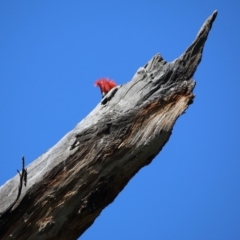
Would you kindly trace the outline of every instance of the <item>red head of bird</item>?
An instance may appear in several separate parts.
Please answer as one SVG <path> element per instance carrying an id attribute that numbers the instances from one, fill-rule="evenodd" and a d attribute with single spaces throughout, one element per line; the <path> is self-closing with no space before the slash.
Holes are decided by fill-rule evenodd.
<path id="1" fill-rule="evenodd" d="M 100 78 L 102 79 L 98 79 L 95 83 L 94 85 L 98 87 L 100 87 L 100 90 L 103 98 L 112 88 L 113 88 L 118 85 L 112 80 L 107 78 Z"/>

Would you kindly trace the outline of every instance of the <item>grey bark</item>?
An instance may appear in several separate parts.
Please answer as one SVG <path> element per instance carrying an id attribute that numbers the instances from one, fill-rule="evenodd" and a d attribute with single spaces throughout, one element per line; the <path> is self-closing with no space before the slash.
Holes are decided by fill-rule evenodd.
<path id="1" fill-rule="evenodd" d="M 194 97 L 193 92 L 195 82 L 192 78 L 201 60 L 204 44 L 217 14 L 216 10 L 204 23 L 193 43 L 181 56 L 172 62 L 166 62 L 158 53 L 143 67 L 139 68 L 130 82 L 112 89 L 107 95 L 86 118 L 81 121 L 74 129 L 67 134 L 53 147 L 26 167 L 28 172 L 27 186 L 22 186 L 20 198 L 14 203 L 18 194 L 20 177 L 17 175 L 0 187 L 0 239 L 76 239 L 90 226 L 105 207 L 112 202 L 133 176 L 143 167 L 149 164 L 160 151 L 170 137 L 174 123 L 193 101 Z"/>

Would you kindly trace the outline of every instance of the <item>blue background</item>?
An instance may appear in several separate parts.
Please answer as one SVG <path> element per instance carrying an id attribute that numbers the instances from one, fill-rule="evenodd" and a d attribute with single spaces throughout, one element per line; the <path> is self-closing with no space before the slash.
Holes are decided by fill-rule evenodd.
<path id="1" fill-rule="evenodd" d="M 0 1 L 0 108 L 1 112 L 0 127 L 1 137 L 0 186 L 17 174 L 16 169 L 21 169 L 21 156 L 25 154 L 27 165 L 52 146 L 90 112 L 99 102 L 101 98 L 99 89 L 92 86 L 95 80 L 102 77 L 110 77 L 120 85 L 130 81 L 137 69 L 142 66 L 154 55 L 159 52 L 169 62 L 180 56 L 191 43 L 205 20 L 216 8 L 219 13 L 206 43 L 202 61 L 194 77 L 198 83 L 194 91 L 196 95 L 194 103 L 176 123 L 171 138 L 164 148 L 151 164 L 140 171 L 117 197 L 114 202 L 105 209 L 90 228 L 81 236 L 82 240 L 103 239 L 128 239 L 201 240 L 240 239 L 240 200 L 239 105 L 240 80 L 239 76 L 240 36 L 240 7 L 238 1 L 189 1 L 164 1 L 150 0 L 128 1 L 53 1 L 49 0 L 21 1 Z"/>

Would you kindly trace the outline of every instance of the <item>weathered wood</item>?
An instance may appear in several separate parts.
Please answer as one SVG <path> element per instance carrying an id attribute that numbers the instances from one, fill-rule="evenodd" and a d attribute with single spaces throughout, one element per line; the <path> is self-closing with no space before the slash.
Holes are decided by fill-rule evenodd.
<path id="1" fill-rule="evenodd" d="M 17 175 L 0 187 L 0 239 L 76 239 L 89 227 L 104 208 L 115 199 L 118 194 L 135 174 L 143 167 L 151 162 L 168 140 L 175 122 L 194 100 L 193 90 L 196 83 L 191 79 L 201 59 L 203 48 L 209 32 L 217 14 L 216 10 L 206 21 L 203 25 L 195 40 L 191 45 L 178 59 L 168 63 L 158 54 L 151 59 L 144 67 L 139 68 L 131 81 L 125 84 L 112 89 L 97 107 L 70 132 L 63 137 L 59 142 L 27 167 L 28 175 L 27 187 L 23 187 L 21 195 L 16 204 L 11 209 L 10 207 L 16 199 L 19 186 L 19 176 Z"/>

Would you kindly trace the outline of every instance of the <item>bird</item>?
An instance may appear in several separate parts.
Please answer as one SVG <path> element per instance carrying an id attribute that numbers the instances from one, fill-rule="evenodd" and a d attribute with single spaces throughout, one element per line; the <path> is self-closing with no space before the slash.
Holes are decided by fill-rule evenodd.
<path id="1" fill-rule="evenodd" d="M 94 86 L 99 87 L 100 87 L 101 95 L 102 93 L 102 98 L 104 98 L 107 93 L 113 88 L 117 86 L 117 84 L 111 79 L 104 77 L 105 78 L 101 78 L 97 80 L 96 79 Z"/>

